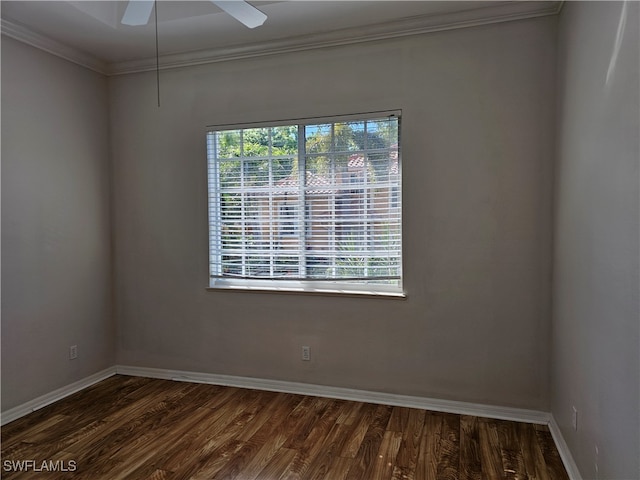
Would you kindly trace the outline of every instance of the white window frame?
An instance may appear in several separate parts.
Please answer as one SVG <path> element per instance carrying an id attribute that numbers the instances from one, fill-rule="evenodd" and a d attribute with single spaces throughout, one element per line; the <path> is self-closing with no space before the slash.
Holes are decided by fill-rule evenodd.
<path id="1" fill-rule="evenodd" d="M 304 293 L 381 296 L 395 298 L 406 298 L 403 286 L 403 246 L 400 247 L 399 276 L 397 284 L 363 283 L 350 283 L 344 280 L 317 279 L 297 279 L 293 280 L 275 279 L 252 279 L 215 276 L 211 274 L 211 259 L 214 254 L 210 247 L 209 256 L 209 290 L 260 291 L 290 293 Z M 401 148 L 401 110 L 388 111 L 326 117 L 319 117 L 268 122 L 216 125 L 206 126 L 206 135 L 217 131 L 238 130 L 295 125 L 300 126 L 354 122 L 391 117 L 398 118 L 398 185 L 393 187 L 394 201 L 398 203 L 400 222 L 400 227 L 402 233 L 402 171 Z M 212 220 L 212 215 L 216 215 L 216 206 L 212 204 L 210 181 L 208 180 L 209 227 L 208 234 L 208 244 L 211 245 L 212 236 L 220 237 L 219 223 Z M 303 152 L 305 139 L 301 138 L 303 129 L 298 129 L 298 161 L 303 177 L 305 165 L 302 159 L 309 155 Z M 216 162 L 211 162 L 207 157 L 208 171 L 208 179 L 213 178 L 217 183 L 220 179 Z M 300 224 L 294 230 L 301 235 L 305 234 L 304 213 Z M 308 204 L 301 198 L 301 208 L 304 210 Z"/>

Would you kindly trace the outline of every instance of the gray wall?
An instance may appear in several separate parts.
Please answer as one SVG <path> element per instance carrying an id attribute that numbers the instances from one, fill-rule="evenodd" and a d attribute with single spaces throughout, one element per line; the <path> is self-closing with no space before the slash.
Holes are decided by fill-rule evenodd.
<path id="1" fill-rule="evenodd" d="M 114 324 L 111 313 L 111 278 L 108 160 L 108 107 L 106 81 L 102 76 L 11 39 L 2 36 L 2 382 L 2 409 L 6 410 L 113 365 L 114 361 Z M 68 360 L 69 345 L 78 344 L 79 358 L 73 361 Z"/>
<path id="2" fill-rule="evenodd" d="M 163 71 L 161 75 L 162 107 L 157 108 L 154 73 L 110 78 L 110 89 L 114 187 L 117 344 L 117 361 L 123 364 L 276 379 L 547 410 L 551 243 L 551 180 L 554 149 L 555 18 L 544 18 L 365 44 Z M 404 238 L 406 300 L 208 291 L 205 125 L 341 114 L 399 108 L 403 110 Z M 311 345 L 312 362 L 300 361 L 300 345 Z"/>
<path id="3" fill-rule="evenodd" d="M 552 411 L 585 479 L 596 479 L 595 464 L 597 460 L 600 479 L 640 479 L 640 424 L 639 251 L 639 157 L 639 71 L 638 2 L 629 2 L 626 7 L 617 2 L 566 2 L 560 17 L 559 80 L 559 134 L 556 185 L 552 358 Z M 573 431 L 571 419 L 572 405 L 578 409 L 578 431 Z M 599 448 L 598 459 L 595 455 L 596 444 Z"/>

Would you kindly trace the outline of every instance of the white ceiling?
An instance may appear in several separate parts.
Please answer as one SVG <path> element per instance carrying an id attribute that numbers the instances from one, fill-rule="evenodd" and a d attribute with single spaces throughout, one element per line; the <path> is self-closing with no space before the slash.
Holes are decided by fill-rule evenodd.
<path id="1" fill-rule="evenodd" d="M 208 1 L 162 1 L 157 2 L 159 52 L 166 65 L 178 66 L 186 62 L 196 62 L 263 53 L 275 53 L 279 51 L 374 39 L 525 17 L 553 14 L 558 10 L 560 2 L 412 1 L 390 0 L 314 1 L 310 0 L 250 1 L 269 17 L 264 25 L 250 30 Z M 155 60 L 155 35 L 154 12 L 148 25 L 134 27 L 122 25 L 120 20 L 127 5 L 126 1 L 5 1 L 1 1 L 2 33 L 48 50 L 104 73 L 121 73 L 149 68 Z"/>

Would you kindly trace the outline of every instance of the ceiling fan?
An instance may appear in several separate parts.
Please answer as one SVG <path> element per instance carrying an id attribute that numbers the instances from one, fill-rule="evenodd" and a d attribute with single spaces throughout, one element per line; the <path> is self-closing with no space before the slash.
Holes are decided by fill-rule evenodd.
<path id="1" fill-rule="evenodd" d="M 249 28 L 255 28 L 262 25 L 268 17 L 265 14 L 244 0 L 209 0 L 214 4 L 231 16 Z M 124 14 L 121 20 L 122 25 L 135 26 L 145 25 L 149 22 L 152 11 L 158 0 L 129 0 Z M 156 10 L 155 28 L 156 34 L 156 67 L 157 97 L 158 107 L 160 107 L 160 73 L 158 43 L 158 34 L 157 7 Z"/>
<path id="2" fill-rule="evenodd" d="M 267 18 L 265 14 L 245 1 L 243 0 L 209 0 L 214 4 L 231 16 L 249 28 L 255 28 L 262 25 Z M 129 0 L 126 10 L 121 21 L 122 24 L 131 26 L 146 25 L 149 21 L 155 2 L 155 0 Z"/>

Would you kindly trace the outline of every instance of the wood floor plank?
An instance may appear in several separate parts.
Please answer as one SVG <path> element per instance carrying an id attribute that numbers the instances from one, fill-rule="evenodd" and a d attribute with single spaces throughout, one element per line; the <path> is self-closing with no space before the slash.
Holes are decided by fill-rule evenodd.
<path id="1" fill-rule="evenodd" d="M 558 451 L 554 443 L 552 436 L 547 427 L 536 429 L 535 433 L 544 458 L 545 463 L 550 478 L 554 480 L 570 480 L 566 471 L 563 465 Z"/>
<path id="2" fill-rule="evenodd" d="M 184 415 L 184 405 L 186 401 L 195 408 L 203 403 L 216 389 L 209 385 L 202 385 L 197 387 L 190 385 L 173 394 L 166 397 L 164 401 L 154 406 L 150 411 L 157 409 L 157 416 L 147 417 L 148 422 L 153 419 L 153 426 L 142 427 L 149 432 L 140 437 L 135 435 L 128 441 L 124 440 L 119 443 L 127 442 L 127 447 L 118 449 L 110 458 L 110 462 L 106 468 L 114 476 L 124 478 L 132 477 L 143 478 L 159 468 L 162 460 L 171 447 L 172 443 L 167 441 L 168 437 L 182 438 L 202 422 L 209 412 L 198 407 L 189 415 Z"/>
<path id="3" fill-rule="evenodd" d="M 158 384 L 156 388 L 135 403 L 133 408 L 127 408 L 123 410 L 128 415 L 111 415 L 106 418 L 108 427 L 101 434 L 73 444 L 67 450 L 85 459 L 78 467 L 77 478 L 83 478 L 100 477 L 120 468 L 126 462 L 128 447 L 133 444 L 142 445 L 139 440 L 148 436 L 157 435 L 156 429 L 161 428 L 168 421 L 181 413 L 183 401 L 196 387 L 192 385 L 188 386 L 172 382 Z"/>
<path id="4" fill-rule="evenodd" d="M 236 415 L 240 414 L 236 407 L 230 413 L 223 410 L 217 411 L 201 407 L 201 410 L 208 413 L 205 417 L 193 430 L 183 437 L 176 439 L 170 451 L 169 450 L 165 456 L 162 466 L 162 470 L 173 471 L 179 470 L 185 464 L 195 464 L 199 463 L 200 458 L 207 455 L 207 451 L 209 452 L 234 436 L 234 432 L 225 437 L 223 433 L 225 429 L 231 422 L 238 421 Z M 217 436 L 218 442 L 217 444 L 210 441 L 213 435 Z M 238 433 L 242 428 L 241 426 L 237 429 Z M 243 426 L 247 420 L 242 420 Z"/>
<path id="5" fill-rule="evenodd" d="M 209 413 L 207 409 L 198 409 L 189 415 L 183 415 L 180 410 L 168 411 L 162 421 L 147 434 L 130 442 L 127 447 L 120 450 L 112 457 L 120 462 L 118 467 L 111 470 L 109 474 L 117 478 L 143 478 L 159 468 L 165 455 L 171 448 L 172 443 L 169 439 L 182 437 L 190 430 L 196 427 Z"/>
<path id="6" fill-rule="evenodd" d="M 238 440 L 245 442 L 254 436 L 270 419 L 272 414 L 279 406 L 278 398 L 290 398 L 285 396 L 287 394 L 280 394 L 273 392 L 265 392 L 268 394 L 261 397 L 261 404 L 259 409 L 255 413 L 251 421 L 245 427 L 238 437 Z"/>
<path id="7" fill-rule="evenodd" d="M 339 457 L 339 452 L 347 438 L 349 430 L 352 426 L 336 423 L 327 434 L 323 442 L 319 448 L 319 453 L 313 457 L 305 474 L 305 478 L 309 480 L 320 480 L 324 479 L 334 463 L 335 459 Z"/>
<path id="8" fill-rule="evenodd" d="M 426 411 L 417 409 L 409 409 L 409 413 L 406 424 L 401 426 L 402 439 L 396 460 L 396 466 L 402 470 L 404 475 L 407 476 L 414 473 L 416 468 L 425 420 Z"/>
<path id="9" fill-rule="evenodd" d="M 362 442 L 371 424 L 376 410 L 376 406 L 372 404 L 368 404 L 363 406 L 361 413 L 349 438 L 345 444 L 339 456 L 350 458 L 355 458 L 360 448 Z"/>
<path id="10" fill-rule="evenodd" d="M 346 479 L 355 480 L 369 480 L 372 476 L 376 458 L 379 450 L 384 438 L 385 431 L 389 421 L 393 407 L 378 404 L 370 425 L 362 441 L 351 468 Z"/>
<path id="11" fill-rule="evenodd" d="M 2 478 L 8 480 L 57 479 L 90 480 L 233 480 L 420 480 L 505 479 L 569 480 L 548 427 L 407 408 L 256 390 L 121 376 L 115 376 L 2 427 L 2 459 L 15 467 L 2 471 Z M 35 471 L 23 462 L 28 459 L 60 466 L 72 461 L 77 467 L 74 472 Z"/>
<path id="12" fill-rule="evenodd" d="M 255 478 L 255 480 L 272 480 L 278 478 L 284 474 L 289 466 L 293 461 L 297 452 L 295 450 L 284 448 L 280 448 L 277 452 L 259 473 Z"/>
<path id="13" fill-rule="evenodd" d="M 335 428 L 336 421 L 340 415 L 343 404 L 339 402 L 328 400 L 325 405 L 320 416 L 316 417 L 315 424 L 303 442 L 295 442 L 293 446 L 298 452 L 285 474 L 281 476 L 279 480 L 302 480 L 307 478 L 308 471 L 322 452 L 325 442 L 330 436 L 332 429 Z M 306 424 L 303 424 L 304 428 L 306 431 Z"/>
<path id="14" fill-rule="evenodd" d="M 11 447 L 13 443 L 20 442 L 29 443 L 33 443 L 30 439 L 42 440 L 43 435 L 46 435 L 47 429 L 58 427 L 68 421 L 67 415 L 55 414 L 49 417 L 44 417 L 41 422 L 32 424 L 24 427 L 20 433 L 13 436 L 9 435 L 3 435 L 2 442 L 3 449 Z"/>
<path id="15" fill-rule="evenodd" d="M 396 461 L 396 457 L 402 441 L 402 431 L 393 431 L 387 430 L 384 434 L 382 442 L 378 451 L 378 455 L 372 468 L 370 479 L 375 480 L 387 480 L 392 477 Z"/>
<path id="16" fill-rule="evenodd" d="M 145 473 L 148 469 L 143 468 L 145 463 L 164 451 L 171 444 L 165 440 L 170 434 L 179 437 L 184 428 L 197 424 L 203 417 L 202 413 L 185 416 L 182 407 L 182 401 L 183 395 L 176 392 L 172 396 L 153 406 L 141 419 L 140 424 L 132 428 L 126 425 L 114 432 L 109 442 L 93 452 L 91 465 L 100 465 L 101 471 L 116 478 L 129 478 L 140 469 Z M 93 476 L 92 472 L 85 473 L 83 469 L 77 478 L 90 480 Z M 195 394 L 192 388 L 190 393 Z M 145 433 L 139 435 L 140 431 Z"/>
<path id="17" fill-rule="evenodd" d="M 458 479 L 460 475 L 459 463 L 460 457 L 460 416 L 451 414 L 442 414 L 442 433 L 440 439 L 440 447 L 437 471 L 437 479 L 450 480 Z"/>
<path id="18" fill-rule="evenodd" d="M 333 459 L 331 464 L 324 478 L 327 480 L 345 480 L 352 465 L 354 460 L 350 458 L 346 458 L 337 456 Z"/>
<path id="19" fill-rule="evenodd" d="M 287 439 L 287 435 L 279 429 L 288 414 L 302 399 L 298 396 L 284 393 L 276 395 L 267 407 L 252 422 L 261 425 L 248 439 L 244 432 L 237 438 L 245 442 L 243 446 L 236 454 L 233 459 L 224 466 L 214 477 L 228 480 L 232 480 L 240 476 L 249 480 L 253 479 L 267 464 Z"/>
<path id="20" fill-rule="evenodd" d="M 238 439 L 253 421 L 258 413 L 264 409 L 273 400 L 273 395 L 256 395 L 257 391 L 243 391 L 237 388 L 230 399 L 225 394 L 225 402 L 214 409 L 209 417 L 192 432 L 192 436 L 184 438 L 168 455 L 163 467 L 167 470 L 175 471 L 175 478 L 210 478 L 225 466 L 246 443 Z M 207 409 L 212 404 L 207 402 Z"/>
<path id="21" fill-rule="evenodd" d="M 115 412 L 105 412 L 106 416 L 102 416 L 103 423 L 97 426 L 98 430 L 95 434 L 82 439 L 67 448 L 73 452 L 85 451 L 100 444 L 105 444 L 110 435 L 119 435 L 121 430 L 129 430 L 133 436 L 137 434 L 136 426 L 147 416 L 153 415 L 157 410 L 158 406 L 173 395 L 182 392 L 183 387 L 178 384 L 173 385 L 164 382 L 156 384 L 149 384 L 138 389 L 138 395 L 131 396 L 132 402 Z M 102 411 L 98 410 L 94 415 L 103 415 Z"/>
<path id="22" fill-rule="evenodd" d="M 278 397 L 273 401 L 278 403 L 278 408 L 272 411 L 268 420 L 247 442 L 244 448 L 248 450 L 250 446 L 254 448 L 254 452 L 247 463 L 238 474 L 245 480 L 254 480 L 273 458 L 288 439 L 289 432 L 296 430 L 296 424 L 300 422 L 300 418 L 289 418 L 288 416 L 293 408 L 295 411 L 295 406 L 300 403 L 301 397 L 293 395 L 286 395 L 287 399 Z M 224 470 L 218 476 L 225 479 L 232 479 L 237 477 L 227 474 Z"/>
<path id="23" fill-rule="evenodd" d="M 291 448 L 295 449 L 304 443 L 313 430 L 315 425 L 322 416 L 330 404 L 330 400 L 325 398 L 317 397 L 308 397 L 302 401 L 303 405 L 300 407 L 304 409 L 304 422 L 299 426 L 297 431 L 292 433 L 289 439 L 285 445 L 286 448 Z"/>
<path id="24" fill-rule="evenodd" d="M 156 469 L 158 470 L 155 470 L 147 477 L 143 480 L 169 480 L 171 477 L 171 472 L 169 472 L 162 470 Z"/>
<path id="25" fill-rule="evenodd" d="M 416 480 L 457 480 L 459 476 L 459 432 L 460 424 L 458 416 L 450 414 L 439 414 L 432 412 L 426 412 L 423 433 L 415 476 Z"/>
<path id="26" fill-rule="evenodd" d="M 345 409 L 345 410 L 338 418 L 336 422 L 337 424 L 353 425 L 360 415 L 360 411 L 364 405 L 363 403 L 359 402 L 348 402 L 347 404 L 349 408 Z"/>
<path id="27" fill-rule="evenodd" d="M 56 402 L 35 411 L 2 427 L 2 443 L 4 444 L 6 440 L 22 434 L 31 426 L 42 422 L 57 415 L 66 415 L 73 414 L 77 421 L 84 413 L 93 421 L 96 410 L 101 410 L 106 406 L 113 405 L 113 411 L 119 410 L 120 405 L 116 403 L 121 391 L 129 392 L 136 389 L 152 380 L 140 377 L 128 377 L 112 376 L 66 398 L 64 402 Z"/>
<path id="28" fill-rule="evenodd" d="M 537 475 L 536 480 L 554 480 L 554 478 L 550 476 L 542 450 L 536 433 L 538 425 L 528 425 L 529 429 L 528 435 L 530 438 L 529 442 L 533 451 L 533 460 L 535 463 L 535 467 Z M 564 465 L 562 467 L 562 472 L 558 472 L 561 477 L 565 472 Z M 554 443 L 552 449 L 557 451 Z M 548 429 L 545 425 L 544 429 Z"/>
<path id="29" fill-rule="evenodd" d="M 417 460 L 415 475 L 415 480 L 436 480 L 438 460 L 440 448 L 440 439 L 442 435 L 442 419 L 436 415 L 426 411 L 423 428 L 423 433 L 420 440 L 419 452 Z"/>
<path id="30" fill-rule="evenodd" d="M 479 438 L 481 461 L 483 477 L 487 480 L 502 480 L 504 477 L 504 470 L 502 462 L 501 449 L 496 424 L 492 420 L 486 419 L 481 419 L 479 423 Z"/>
<path id="31" fill-rule="evenodd" d="M 511 480 L 528 480 L 521 449 L 518 440 L 516 426 L 513 422 L 509 422 L 501 420 L 496 420 L 498 434 L 502 457 L 503 467 L 505 474 L 505 478 Z"/>
<path id="32" fill-rule="evenodd" d="M 103 420 L 97 420 L 85 426 L 80 425 L 74 430 L 62 429 L 60 437 L 52 438 L 46 441 L 35 441 L 31 438 L 28 444 L 30 450 L 23 452 L 23 458 L 31 458 L 37 455 L 39 458 L 53 458 L 57 452 L 63 451 L 69 448 L 75 443 L 90 439 L 99 434 L 100 430 L 108 423 Z M 68 419 L 67 424 L 74 424 L 73 419 Z"/>
<path id="33" fill-rule="evenodd" d="M 401 432 L 405 430 L 409 421 L 409 415 L 413 409 L 405 407 L 394 406 L 387 427 L 387 431 L 397 431 Z"/>
<path id="34" fill-rule="evenodd" d="M 213 451 L 205 457 L 201 457 L 199 464 L 190 464 L 185 468 L 180 471 L 176 472 L 173 478 L 180 480 L 208 480 L 214 478 L 217 473 L 229 463 L 234 460 L 236 456 L 241 450 L 245 444 L 234 439 L 228 441 Z"/>
<path id="35" fill-rule="evenodd" d="M 460 471 L 460 480 L 482 480 L 482 467 L 479 441 L 478 418 L 473 416 L 465 415 L 460 416 L 460 461 L 459 465 Z"/>
<path id="36" fill-rule="evenodd" d="M 331 428 L 325 436 L 324 439 L 318 438 L 319 446 L 315 449 L 319 452 L 314 455 L 305 474 L 305 478 L 309 480 L 321 480 L 325 478 L 332 465 L 342 449 L 348 437 L 350 431 L 353 427 L 350 425 L 336 423 Z"/>
<path id="37" fill-rule="evenodd" d="M 544 460 L 533 425 L 521 423 L 517 425 L 518 433 L 518 438 L 523 456 L 526 471 L 529 477 L 536 480 L 551 480 L 548 475 Z"/>
<path id="38" fill-rule="evenodd" d="M 349 438 L 351 433 L 355 427 L 353 424 L 343 423 L 339 423 L 341 418 L 345 418 L 345 413 L 354 411 L 355 402 L 345 402 L 338 413 L 337 419 L 323 439 L 319 438 L 320 444 L 318 448 L 319 452 L 311 462 L 304 478 L 310 480 L 321 480 L 327 478 L 328 473 L 334 464 L 336 459 L 340 454 Z"/>

